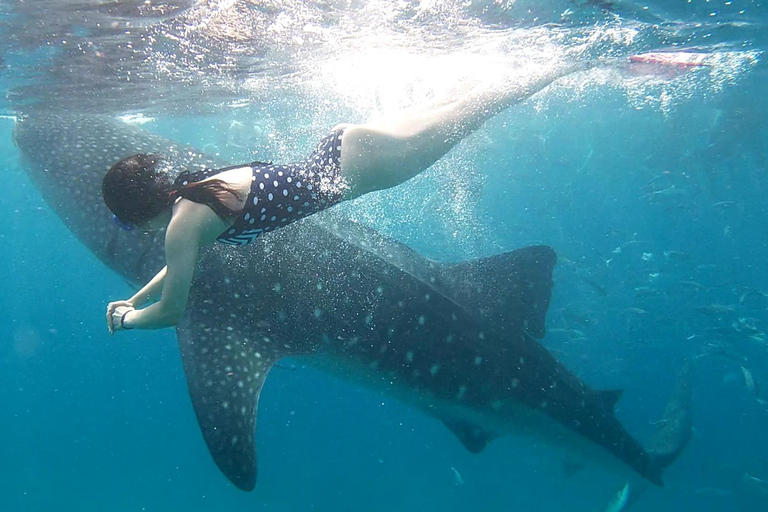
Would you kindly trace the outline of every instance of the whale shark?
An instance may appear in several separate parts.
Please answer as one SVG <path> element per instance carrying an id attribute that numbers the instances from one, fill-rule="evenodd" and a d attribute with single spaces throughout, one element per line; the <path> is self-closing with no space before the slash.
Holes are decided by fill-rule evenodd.
<path id="1" fill-rule="evenodd" d="M 201 254 L 184 317 L 175 328 L 189 393 L 202 435 L 217 467 L 238 489 L 253 490 L 257 475 L 255 435 L 259 395 L 270 370 L 284 357 L 300 358 L 304 363 L 388 395 L 416 407 L 445 424 L 468 450 L 478 454 L 494 439 L 509 434 L 529 436 L 569 450 L 635 478 L 662 485 L 662 472 L 679 455 L 691 432 L 685 397 L 677 396 L 657 438 L 646 448 L 621 425 L 614 412 L 621 391 L 592 389 L 541 346 L 553 284 L 552 272 L 557 260 L 554 250 L 542 244 L 464 262 L 444 263 L 429 259 L 402 244 L 331 209 L 272 232 L 243 248 L 216 245 Z M 33 113 L 18 116 L 13 135 L 24 169 L 49 206 L 94 255 L 133 286 L 144 285 L 163 265 L 163 232 L 124 231 L 115 224 L 101 197 L 100 188 L 105 171 L 120 158 L 140 152 L 161 154 L 169 172 L 230 164 L 195 149 L 108 116 Z"/>

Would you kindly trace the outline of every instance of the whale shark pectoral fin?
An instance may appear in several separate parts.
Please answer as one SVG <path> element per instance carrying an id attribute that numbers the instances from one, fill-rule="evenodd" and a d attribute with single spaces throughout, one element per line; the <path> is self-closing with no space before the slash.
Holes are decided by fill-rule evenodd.
<path id="1" fill-rule="evenodd" d="M 453 432 L 468 451 L 474 454 L 478 454 L 497 436 L 466 422 L 449 420 L 443 420 L 443 422 L 447 428 Z"/>
<path id="2" fill-rule="evenodd" d="M 602 403 L 604 408 L 609 411 L 613 412 L 615 408 L 617 403 L 623 394 L 623 389 L 615 389 L 611 390 L 601 390 L 597 391 L 599 398 Z"/>
<path id="3" fill-rule="evenodd" d="M 193 312 L 182 320 L 177 327 L 177 336 L 189 392 L 198 423 L 213 460 L 226 477 L 239 489 L 249 491 L 255 487 L 257 470 L 255 438 L 256 417 L 260 393 L 269 370 L 282 355 L 269 351 L 258 351 L 258 344 L 226 328 L 227 324 Z"/>
<path id="4" fill-rule="evenodd" d="M 478 316 L 499 326 L 506 332 L 524 331 L 534 338 L 541 339 L 545 333 L 545 318 L 550 302 L 553 284 L 552 272 L 557 260 L 554 250 L 548 246 L 540 245 L 527 247 L 493 256 L 456 264 L 444 267 L 440 280 L 444 286 L 446 295 L 451 297 L 455 302 L 471 311 L 475 311 Z"/>

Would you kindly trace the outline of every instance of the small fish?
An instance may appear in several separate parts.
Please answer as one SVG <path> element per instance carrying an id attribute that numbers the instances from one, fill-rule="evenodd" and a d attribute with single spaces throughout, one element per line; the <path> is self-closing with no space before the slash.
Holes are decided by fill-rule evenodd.
<path id="1" fill-rule="evenodd" d="M 463 486 L 465 482 L 464 481 L 461 475 L 458 470 L 454 467 L 450 467 L 454 475 L 454 481 L 455 485 L 459 486 Z"/>
<path id="2" fill-rule="evenodd" d="M 695 307 L 694 310 L 709 316 L 713 316 L 722 315 L 727 313 L 731 313 L 735 311 L 735 307 L 718 304 L 711 304 L 713 305 Z"/>
<path id="3" fill-rule="evenodd" d="M 582 331 L 577 329 L 559 328 L 548 329 L 548 333 L 559 333 L 568 335 L 572 339 L 586 339 L 586 334 Z"/>
<path id="4" fill-rule="evenodd" d="M 696 358 L 708 356 L 717 356 L 722 357 L 729 360 L 735 361 L 741 364 L 748 362 L 747 358 L 723 347 L 718 345 L 714 345 L 710 344 L 705 351 Z"/>
<path id="5" fill-rule="evenodd" d="M 643 309 L 635 307 L 630 307 L 625 309 L 626 312 L 632 313 L 640 315 L 644 315 L 647 314 L 647 311 Z"/>
<path id="6" fill-rule="evenodd" d="M 675 185 L 670 185 L 672 186 L 666 188 L 654 191 L 644 195 L 643 198 L 651 198 L 651 199 L 659 197 L 671 197 L 686 196 L 688 195 L 688 191 L 676 187 Z"/>
<path id="7" fill-rule="evenodd" d="M 682 251 L 670 250 L 668 251 L 664 251 L 663 253 L 666 259 L 670 261 L 683 261 L 689 259 L 689 254 Z"/>
<path id="8" fill-rule="evenodd" d="M 745 472 L 742 478 L 743 482 L 759 492 L 764 494 L 768 494 L 768 480 L 761 479 L 753 476 L 746 472 Z"/>
<path id="9" fill-rule="evenodd" d="M 756 382 L 751 372 L 745 367 L 741 365 L 741 369 L 744 377 L 745 385 L 748 391 L 756 397 L 754 398 L 759 398 L 759 387 Z"/>
<path id="10" fill-rule="evenodd" d="M 733 291 L 735 294 L 739 295 L 739 305 L 742 305 L 749 300 L 755 299 L 758 300 L 762 298 L 766 298 L 766 293 L 754 288 L 744 287 Z"/>
<path id="11" fill-rule="evenodd" d="M 738 203 L 735 201 L 720 201 L 713 204 L 712 203 L 712 207 L 724 209 L 729 208 L 734 206 Z"/>
<path id="12" fill-rule="evenodd" d="M 728 490 L 714 487 L 703 487 L 695 490 L 694 494 L 703 496 L 712 497 L 725 497 L 730 496 L 734 493 Z"/>
<path id="13" fill-rule="evenodd" d="M 586 278 L 582 278 L 582 279 L 586 284 L 590 285 L 597 294 L 601 296 L 607 296 L 607 293 L 605 289 L 600 285 L 594 281 L 590 279 Z"/>
<path id="14" fill-rule="evenodd" d="M 691 280 L 682 280 L 677 282 L 678 285 L 685 288 L 693 289 L 697 291 L 704 291 L 708 289 L 708 288 L 701 284 L 695 281 Z"/>
<path id="15" fill-rule="evenodd" d="M 659 291 L 656 289 L 651 287 L 643 286 L 641 287 L 637 287 L 636 286 L 635 291 L 638 296 L 654 296 L 659 295 Z"/>

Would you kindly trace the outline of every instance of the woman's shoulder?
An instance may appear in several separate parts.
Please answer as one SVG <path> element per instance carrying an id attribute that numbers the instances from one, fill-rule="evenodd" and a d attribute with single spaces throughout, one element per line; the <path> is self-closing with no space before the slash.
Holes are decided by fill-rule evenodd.
<path id="1" fill-rule="evenodd" d="M 168 230 L 166 236 L 176 234 L 182 234 L 186 237 L 198 236 L 201 243 L 207 244 L 212 242 L 225 230 L 229 227 L 229 224 L 222 219 L 214 210 L 207 205 L 186 199 L 181 198 L 174 206 L 171 221 L 168 226 Z"/>

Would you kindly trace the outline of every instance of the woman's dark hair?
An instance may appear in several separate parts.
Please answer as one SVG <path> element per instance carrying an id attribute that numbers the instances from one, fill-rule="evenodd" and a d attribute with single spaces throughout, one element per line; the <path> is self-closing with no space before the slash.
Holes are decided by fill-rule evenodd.
<path id="1" fill-rule="evenodd" d="M 173 182 L 167 172 L 157 169 L 156 166 L 161 159 L 158 155 L 137 154 L 123 159 L 112 166 L 103 179 L 102 194 L 106 205 L 122 224 L 141 225 L 157 216 L 173 204 L 178 197 L 183 197 L 192 201 L 208 205 L 220 216 L 227 217 L 237 214 L 222 202 L 227 196 L 240 198 L 239 194 L 224 182 L 217 179 L 203 181 L 192 180 L 193 176 L 188 172 L 183 173 Z"/>

